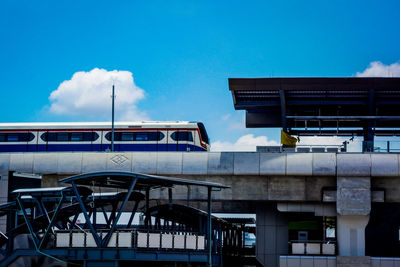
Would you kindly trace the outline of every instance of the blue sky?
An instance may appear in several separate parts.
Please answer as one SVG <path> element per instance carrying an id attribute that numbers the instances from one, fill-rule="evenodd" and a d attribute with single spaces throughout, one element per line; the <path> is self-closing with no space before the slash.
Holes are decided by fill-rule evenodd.
<path id="1" fill-rule="evenodd" d="M 0 89 L 2 93 L 0 100 L 1 122 L 79 121 L 104 120 L 87 112 L 72 115 L 52 112 L 49 96 L 63 81 L 70 80 L 74 73 L 82 71 L 89 72 L 95 68 L 131 72 L 136 86 L 143 90 L 143 97 L 132 101 L 134 117 L 155 120 L 195 120 L 204 122 L 213 141 L 235 143 L 241 137 L 248 134 L 273 140 L 279 141 L 278 130 L 244 128 L 243 111 L 234 111 L 227 78 L 232 77 L 252 77 L 353 76 L 369 67 L 371 62 L 380 61 L 383 66 L 398 64 L 400 57 L 400 1 L 169 1 L 28 1 L 2 0 L 0 4 Z"/>

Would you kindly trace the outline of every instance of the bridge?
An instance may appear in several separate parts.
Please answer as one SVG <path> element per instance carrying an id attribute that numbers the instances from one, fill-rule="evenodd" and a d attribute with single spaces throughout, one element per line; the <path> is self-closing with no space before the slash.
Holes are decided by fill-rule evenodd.
<path id="1" fill-rule="evenodd" d="M 270 153 L 248 152 L 212 152 L 204 153 L 171 152 L 85 153 L 0 153 L 0 187 L 2 204 L 8 200 L 8 188 L 12 188 L 24 177 L 40 178 L 41 187 L 60 186 L 59 180 L 70 175 L 101 171 L 122 171 L 169 176 L 194 180 L 220 183 L 231 187 L 218 192 L 213 192 L 212 212 L 245 213 L 255 213 L 257 217 L 256 224 L 256 257 L 263 266 L 294 266 L 300 262 L 305 266 L 385 266 L 383 262 L 398 262 L 400 247 L 399 243 L 400 209 L 400 183 L 399 154 L 371 153 Z M 207 206 L 207 189 L 203 188 L 190 189 L 182 184 L 173 188 L 174 197 L 179 201 L 204 210 Z M 160 190 L 150 194 L 150 200 L 168 203 L 168 190 Z M 333 235 L 326 236 L 327 229 L 333 229 Z M 1 223 L 4 231 L 6 223 L 3 219 Z"/>

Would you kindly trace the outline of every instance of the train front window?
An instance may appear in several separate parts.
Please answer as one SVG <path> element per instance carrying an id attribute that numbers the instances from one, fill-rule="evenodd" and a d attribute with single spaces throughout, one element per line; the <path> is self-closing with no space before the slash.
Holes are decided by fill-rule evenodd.
<path id="1" fill-rule="evenodd" d="M 197 124 L 199 128 L 202 141 L 208 144 L 209 144 L 209 140 L 208 135 L 205 128 L 203 123 L 199 123 Z"/>

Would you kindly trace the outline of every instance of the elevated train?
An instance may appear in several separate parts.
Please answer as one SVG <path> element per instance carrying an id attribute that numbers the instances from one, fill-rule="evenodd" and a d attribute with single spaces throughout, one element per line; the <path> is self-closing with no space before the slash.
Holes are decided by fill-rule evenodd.
<path id="1" fill-rule="evenodd" d="M 49 151 L 53 152 L 70 151 L 111 151 L 111 123 L 84 122 L 86 123 L 0 123 L 0 152 L 44 152 Z M 209 139 L 203 123 L 199 122 L 189 122 L 177 121 L 175 122 L 116 122 L 114 127 L 115 131 L 114 136 L 114 151 L 209 151 Z"/>

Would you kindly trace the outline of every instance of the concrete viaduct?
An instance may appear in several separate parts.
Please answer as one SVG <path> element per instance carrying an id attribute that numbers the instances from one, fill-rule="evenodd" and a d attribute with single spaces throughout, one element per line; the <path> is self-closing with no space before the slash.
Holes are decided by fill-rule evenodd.
<path id="1" fill-rule="evenodd" d="M 305 266 L 302 261 L 312 261 L 313 266 L 385 266 L 382 260 L 365 256 L 365 230 L 375 203 L 400 203 L 400 154 L 366 153 L 269 153 L 247 152 L 210 152 L 206 153 L 180 152 L 148 152 L 106 153 L 75 152 L 71 153 L 0 153 L 0 203 L 7 202 L 8 186 L 10 180 L 19 178 L 12 176 L 14 172 L 37 174 L 42 175 L 42 187 L 54 186 L 61 177 L 88 172 L 110 170 L 119 170 L 216 182 L 231 186 L 232 188 L 213 193 L 213 212 L 238 212 L 255 213 L 257 217 L 257 259 L 265 266 L 301 266 Z M 336 216 L 337 256 L 304 259 L 300 257 L 287 259 L 279 256 L 288 254 L 288 220 L 286 215 L 293 212 L 300 213 L 312 213 L 316 216 Z M 207 194 L 195 188 L 188 193 L 188 188 L 174 188 L 175 197 L 187 202 L 188 194 L 191 204 L 201 206 Z M 153 197 L 154 199 L 167 198 L 167 192 Z"/>

